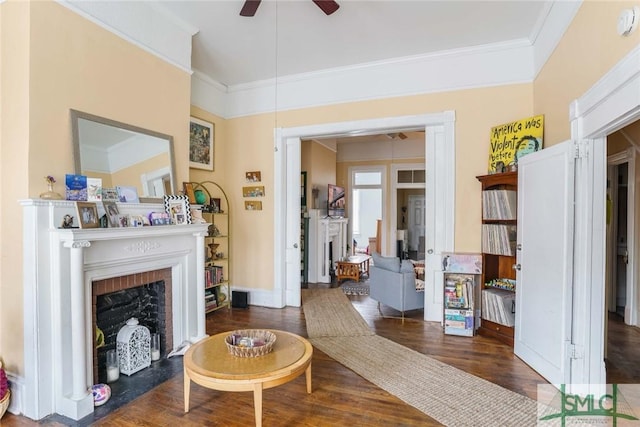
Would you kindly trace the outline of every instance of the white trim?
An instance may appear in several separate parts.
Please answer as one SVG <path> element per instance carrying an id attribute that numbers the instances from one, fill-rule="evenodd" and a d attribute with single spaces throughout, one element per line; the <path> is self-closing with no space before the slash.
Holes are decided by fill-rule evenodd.
<path id="1" fill-rule="evenodd" d="M 353 227 L 356 220 L 356 217 L 353 205 L 353 189 L 380 189 L 382 192 L 381 207 L 382 225 L 380 246 L 384 256 L 387 252 L 385 244 L 389 241 L 389 237 L 385 231 L 389 227 L 384 225 L 392 223 L 387 221 L 386 209 L 389 198 L 387 180 L 387 167 L 383 164 L 377 165 L 350 166 L 348 169 L 349 189 L 349 216 L 351 219 L 348 225 L 348 241 L 352 243 L 353 237 Z M 381 185 L 360 185 L 356 186 L 354 183 L 354 174 L 358 172 L 380 172 L 381 180 Z"/>
<path id="2" fill-rule="evenodd" d="M 581 166 L 576 175 L 576 192 L 582 193 L 582 198 L 576 200 L 576 236 L 575 247 L 580 249 L 575 258 L 573 324 L 575 332 L 573 343 L 585 348 L 585 358 L 572 360 L 571 382 L 575 384 L 606 384 L 606 372 L 604 362 L 604 341 L 605 247 L 606 143 L 606 136 L 640 117 L 640 44 L 620 61 L 582 96 L 574 101 L 570 106 L 571 130 L 572 139 L 586 142 L 589 156 L 581 162 Z"/>
<path id="3" fill-rule="evenodd" d="M 391 209 L 390 224 L 398 224 L 397 212 L 398 210 L 397 189 L 406 189 L 417 188 L 426 190 L 426 183 L 398 183 L 397 179 L 398 171 L 405 170 L 425 170 L 425 175 L 426 177 L 425 163 L 393 163 L 391 166 L 391 186 L 390 193 Z M 392 241 L 397 240 L 397 227 L 392 227 Z"/>
<path id="4" fill-rule="evenodd" d="M 282 111 L 329 105 L 339 103 L 371 100 L 430 93 L 449 92 L 464 89 L 533 82 L 533 47 L 522 39 L 512 42 L 495 44 L 390 60 L 282 77 L 240 85 L 229 86 L 228 118 L 233 118 L 275 111 L 277 98 L 277 110 Z"/>
<path id="5" fill-rule="evenodd" d="M 451 251 L 454 245 L 455 183 L 455 111 L 446 111 L 438 113 L 332 123 L 279 129 L 275 129 L 274 185 L 274 283 L 286 283 L 284 254 L 286 249 L 285 234 L 286 226 L 287 186 L 284 145 L 285 139 L 296 137 L 302 139 L 324 136 L 352 135 L 359 132 L 380 133 L 388 133 L 398 129 L 425 129 L 425 144 L 430 154 L 425 157 L 427 171 L 432 170 L 432 178 L 438 182 L 426 196 L 438 201 L 438 205 L 433 217 L 438 223 L 437 229 L 432 230 L 434 246 L 432 248 L 436 255 L 444 251 Z M 287 305 L 300 306 L 300 289 L 288 289 L 289 283 L 273 292 L 285 293 L 275 300 L 286 298 Z M 290 159 L 299 163 L 301 159 Z M 289 181 L 297 183 L 298 179 Z"/>
<path id="6" fill-rule="evenodd" d="M 190 74 L 191 74 L 191 58 L 192 36 L 197 33 L 197 29 L 183 22 L 178 25 L 178 19 L 158 6 L 152 7 L 150 2 L 91 2 L 76 0 L 56 0 L 56 2 L 92 22 L 132 44 Z"/>
<path id="7" fill-rule="evenodd" d="M 573 0 L 571 1 L 559 1 L 547 2 L 545 6 L 547 14 L 539 18 L 543 23 L 538 22 L 534 30 L 539 32 L 531 34 L 530 39 L 533 44 L 533 73 L 536 78 L 562 38 L 566 30 L 576 15 L 582 4 L 582 0 Z"/>

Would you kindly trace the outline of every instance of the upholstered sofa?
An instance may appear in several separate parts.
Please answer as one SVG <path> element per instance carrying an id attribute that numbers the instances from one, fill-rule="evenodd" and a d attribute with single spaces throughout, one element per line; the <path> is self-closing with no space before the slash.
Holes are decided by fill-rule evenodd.
<path id="1" fill-rule="evenodd" d="M 369 280 L 370 288 L 370 297 L 378 302 L 378 308 L 382 304 L 393 308 L 401 312 L 403 317 L 405 311 L 424 308 L 424 291 L 416 291 L 416 276 L 413 263 L 409 260 L 401 260 L 397 257 L 384 257 L 374 252 L 372 255 L 372 265 L 370 267 L 370 276 Z"/>

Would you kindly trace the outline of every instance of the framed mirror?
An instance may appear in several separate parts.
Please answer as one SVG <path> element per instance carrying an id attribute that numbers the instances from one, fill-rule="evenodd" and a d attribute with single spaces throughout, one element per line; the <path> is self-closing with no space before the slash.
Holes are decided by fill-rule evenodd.
<path id="1" fill-rule="evenodd" d="M 119 186 L 136 187 L 140 199 L 158 199 L 166 195 L 175 194 L 175 162 L 172 136 L 71 109 L 72 136 L 75 173 L 89 177 L 102 179 L 102 188 L 114 188 Z"/>

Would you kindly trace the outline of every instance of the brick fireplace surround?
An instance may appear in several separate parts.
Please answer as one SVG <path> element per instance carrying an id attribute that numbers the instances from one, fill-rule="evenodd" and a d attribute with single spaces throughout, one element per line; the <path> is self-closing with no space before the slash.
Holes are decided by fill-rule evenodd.
<path id="1" fill-rule="evenodd" d="M 97 314 L 97 304 L 98 296 L 106 295 L 111 293 L 134 288 L 156 282 L 163 281 L 165 290 L 164 306 L 166 322 L 166 327 L 161 333 L 165 338 L 165 344 L 164 349 L 173 349 L 173 335 L 172 310 L 172 277 L 170 268 L 116 277 L 94 281 L 92 284 L 92 322 L 93 326 L 92 330 L 96 330 Z M 94 383 L 98 383 L 98 356 L 95 346 L 93 349 L 93 373 Z M 163 353 L 168 353 L 163 349 Z"/>
<path id="2" fill-rule="evenodd" d="M 66 201 L 22 200 L 23 210 L 24 346 L 24 373 L 12 382 L 12 404 L 18 412 L 35 421 L 56 413 L 77 421 L 94 412 L 92 396 L 95 326 L 92 310 L 94 285 L 106 289 L 119 282 L 125 286 L 152 282 L 155 275 L 165 282 L 165 302 L 168 294 L 171 302 L 166 307 L 171 316 L 167 336 L 172 344 L 165 347 L 166 354 L 185 341 L 196 342 L 205 337 L 204 276 L 204 238 L 207 234 L 207 224 L 97 229 L 58 229 L 65 215 L 76 216 L 75 202 Z M 161 203 L 119 204 L 121 214 L 143 215 L 165 210 Z M 99 215 L 104 214 L 102 206 L 98 206 Z"/>

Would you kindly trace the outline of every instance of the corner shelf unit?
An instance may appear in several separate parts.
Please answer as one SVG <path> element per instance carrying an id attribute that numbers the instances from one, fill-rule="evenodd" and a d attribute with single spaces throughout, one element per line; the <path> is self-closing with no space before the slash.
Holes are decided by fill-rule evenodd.
<path id="1" fill-rule="evenodd" d="M 510 346 L 514 346 L 514 332 L 513 319 L 515 315 L 515 309 L 512 302 L 515 298 L 516 262 L 515 231 L 517 224 L 516 216 L 518 175 L 516 171 L 477 176 L 482 186 L 482 298 L 482 316 L 478 334 L 495 338 Z M 500 282 L 512 284 L 512 288 L 500 286 Z"/>
<path id="2" fill-rule="evenodd" d="M 211 180 L 201 182 L 191 182 L 194 192 L 203 191 L 207 197 L 207 203 L 202 205 L 202 217 L 209 225 L 208 234 L 205 238 L 205 292 L 205 313 L 210 313 L 225 307 L 231 309 L 231 268 L 230 257 L 231 253 L 230 218 L 230 206 L 228 198 L 221 186 Z"/>

